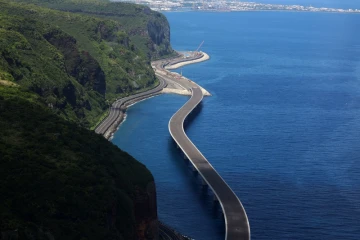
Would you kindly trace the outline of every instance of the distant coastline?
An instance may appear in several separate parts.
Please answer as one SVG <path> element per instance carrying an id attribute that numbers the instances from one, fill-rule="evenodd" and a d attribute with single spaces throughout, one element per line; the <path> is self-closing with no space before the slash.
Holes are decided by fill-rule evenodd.
<path id="1" fill-rule="evenodd" d="M 299 12 L 318 12 L 341 13 L 360 13 L 360 9 L 349 9 L 326 7 L 318 7 L 298 5 L 278 4 L 271 4 L 252 2 L 243 2 L 233 1 L 227 2 L 205 1 L 195 0 L 191 1 L 181 2 L 174 0 L 166 0 L 161 2 L 157 1 L 141 0 L 136 0 L 136 3 L 149 6 L 153 10 L 163 12 L 188 12 L 192 11 L 201 12 L 243 12 L 266 11 L 276 11 Z"/>
<path id="2" fill-rule="evenodd" d="M 228 13 L 233 12 L 231 13 L 240 12 L 285 12 L 296 13 L 294 12 L 301 13 L 320 13 L 339 14 L 360 14 L 360 10 L 359 12 L 346 12 L 326 11 L 311 11 L 291 10 L 269 10 L 263 9 L 265 10 L 258 10 L 256 9 L 252 10 L 248 10 L 220 11 L 215 11 L 205 10 L 207 11 L 196 10 L 188 9 L 190 10 L 183 9 L 185 10 L 165 10 L 167 11 L 160 10 L 155 10 L 163 13 L 178 12 L 200 12 L 205 13 L 203 12 L 212 13 Z"/>

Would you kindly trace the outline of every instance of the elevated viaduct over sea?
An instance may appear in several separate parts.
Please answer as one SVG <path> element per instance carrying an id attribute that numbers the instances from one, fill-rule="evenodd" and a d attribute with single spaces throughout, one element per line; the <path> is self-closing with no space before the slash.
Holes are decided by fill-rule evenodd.
<path id="1" fill-rule="evenodd" d="M 191 97 L 171 118 L 168 125 L 169 131 L 173 139 L 177 145 L 182 151 L 186 157 L 192 164 L 194 168 L 202 178 L 204 183 L 211 189 L 220 205 L 224 216 L 226 232 L 225 235 L 225 240 L 250 240 L 250 227 L 247 215 L 243 206 L 239 199 L 229 186 L 187 136 L 184 130 L 184 121 L 201 102 L 203 99 L 204 95 L 210 95 L 207 91 L 191 80 L 182 77 L 180 78 L 174 77 L 167 69 L 173 69 L 194 62 L 198 62 L 205 58 L 205 52 L 202 56 L 196 55 L 187 59 L 179 58 L 168 60 L 161 60 L 153 62 L 152 64 L 157 76 L 161 79 L 160 89 L 164 87 L 168 84 L 177 84 L 190 93 Z M 105 119 L 98 128 L 97 132 L 104 134 L 103 129 L 109 128 L 111 121 L 116 121 L 110 111 L 109 120 Z M 159 88 L 158 86 L 155 91 L 149 92 L 152 94 L 158 94 Z M 112 108 L 111 111 L 117 111 L 117 108 Z M 146 94 L 142 92 L 141 97 L 144 97 Z M 122 104 L 122 101 L 118 101 L 118 104 Z"/>
<path id="2" fill-rule="evenodd" d="M 225 240 L 246 240 L 250 239 L 250 229 L 248 219 L 245 210 L 237 196 L 198 149 L 187 136 L 185 133 L 183 125 L 185 120 L 192 111 L 196 108 L 203 98 L 203 93 L 199 86 L 195 83 L 191 83 L 194 85 L 191 88 L 192 96 L 171 118 L 168 125 L 170 134 L 178 146 L 193 165 L 196 170 L 201 176 L 203 180 L 212 190 L 220 204 L 224 215 L 226 231 Z"/>

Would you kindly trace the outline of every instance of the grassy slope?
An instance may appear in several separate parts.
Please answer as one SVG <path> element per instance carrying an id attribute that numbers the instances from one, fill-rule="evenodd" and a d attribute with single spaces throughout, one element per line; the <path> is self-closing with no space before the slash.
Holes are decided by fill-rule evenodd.
<path id="1" fill-rule="evenodd" d="M 111 2 L 108 0 L 26 0 L 14 0 L 12 1 L 29 2 L 55 9 L 58 9 L 63 11 L 76 12 L 94 16 L 116 20 L 121 23 L 121 29 L 125 31 L 138 49 L 145 53 L 149 56 L 154 59 L 168 55 L 173 55 L 173 51 L 170 44 L 170 31 L 168 22 L 166 18 L 163 14 L 150 10 L 148 7 L 144 6 L 121 2 Z"/>
<path id="2" fill-rule="evenodd" d="M 100 113 L 105 106 L 103 103 L 103 97 L 98 93 L 89 89 L 89 92 L 74 79 L 68 75 L 65 69 L 65 60 L 61 52 L 45 40 L 42 35 L 51 30 L 38 22 L 16 16 L 6 15 L 0 14 L 0 50 L 1 54 L 0 61 L 0 78 L 13 81 L 37 93 L 57 112 L 70 120 L 85 120 L 86 118 L 90 120 Z M 84 106 L 90 105 L 92 111 Z"/>
<path id="3" fill-rule="evenodd" d="M 124 21 L 120 23 L 121 16 L 113 17 L 102 12 L 81 12 L 77 14 L 52 10 L 28 4 L 16 4 L 9 1 L 0 0 L 0 186 L 0 235 L 2 239 L 145 239 L 138 236 L 156 236 L 156 200 L 152 176 L 144 166 L 100 136 L 78 126 L 79 121 L 83 126 L 89 127 L 106 109 L 106 101 L 118 96 L 148 87 L 156 81 L 149 63 L 149 56 L 155 51 L 144 44 L 141 48 L 131 41 L 132 36 L 125 31 Z M 128 24 L 139 24 L 130 19 L 137 19 L 136 15 L 126 17 Z M 86 1 L 77 1 L 95 6 L 99 6 L 94 1 Z M 153 37 L 160 41 L 162 36 L 160 28 L 160 35 Z M 150 10 L 141 8 L 145 15 Z M 156 25 L 152 24 L 149 28 L 156 29 Z M 64 2 L 63 0 L 51 1 L 48 2 Z M 55 112 L 65 118 L 60 118 Z"/>
<path id="4" fill-rule="evenodd" d="M 26 4 L 14 4 L 0 0 L 0 49 L 1 53 L 0 64 L 0 77 L 14 81 L 33 90 L 45 98 L 46 102 L 57 111 L 68 119 L 78 121 L 84 126 L 89 127 L 95 123 L 102 112 L 106 111 L 106 99 L 111 101 L 115 98 L 153 85 L 157 82 L 146 55 L 136 48 L 122 28 L 122 24 L 117 21 L 79 14 L 57 11 Z M 100 84 L 102 79 L 97 76 L 104 75 L 105 83 Z M 105 84 L 106 90 L 101 88 Z"/>
<path id="5" fill-rule="evenodd" d="M 10 87 L 0 83 L 0 155 L 0 233 L 6 239 L 64 239 L 133 239 L 135 230 L 135 221 L 133 203 L 134 192 L 146 188 L 147 184 L 153 180 L 152 176 L 144 166 L 100 136 L 66 121 L 53 114 L 45 107 L 40 97 L 18 87 Z"/>

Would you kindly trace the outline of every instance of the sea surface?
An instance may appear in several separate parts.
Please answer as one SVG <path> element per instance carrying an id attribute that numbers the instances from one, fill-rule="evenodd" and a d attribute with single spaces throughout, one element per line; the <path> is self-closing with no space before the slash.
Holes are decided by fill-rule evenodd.
<path id="1" fill-rule="evenodd" d="M 203 50 L 211 56 L 210 61 L 183 67 L 183 74 L 206 88 L 213 96 L 204 98 L 202 109 L 187 129 L 188 135 L 241 199 L 250 220 L 252 239 L 351 240 L 360 240 L 360 15 L 347 14 L 270 12 L 216 13 L 187 12 L 183 13 L 165 13 L 171 25 L 171 45 L 178 50 L 195 50 L 204 39 Z M 132 106 L 128 111 L 127 119 L 114 136 L 113 143 L 129 153 L 148 167 L 154 175 L 157 187 L 158 211 L 160 220 L 197 240 L 224 240 L 224 224 L 218 209 L 213 204 L 213 194 L 202 190 L 199 176 L 194 175 L 173 144 L 168 129 L 168 122 L 171 116 L 187 101 L 188 97 L 168 94 L 152 98 Z"/>

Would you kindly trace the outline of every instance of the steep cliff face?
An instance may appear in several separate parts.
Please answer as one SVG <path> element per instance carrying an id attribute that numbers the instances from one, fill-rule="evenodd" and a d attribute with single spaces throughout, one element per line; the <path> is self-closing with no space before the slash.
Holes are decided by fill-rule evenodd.
<path id="1" fill-rule="evenodd" d="M 150 59 L 172 54 L 169 26 L 165 17 L 143 6 L 92 0 L 18 0 L 21 4 L 11 0 L 0 0 L 0 124 L 1 128 L 0 143 L 0 240 L 27 239 L 100 239 L 135 240 L 158 239 L 158 227 L 154 178 L 146 167 L 101 137 L 78 126 L 90 127 L 107 108 L 113 98 L 155 85 L 155 75 L 150 65 Z M 66 11 L 59 11 L 28 4 L 29 2 Z"/>
<path id="2" fill-rule="evenodd" d="M 105 75 L 99 64 L 88 52 L 84 51 L 80 52 L 76 43 L 76 39 L 69 35 L 57 29 L 54 29 L 44 34 L 45 39 L 59 50 L 63 54 L 65 63 L 65 68 L 66 72 L 77 80 L 81 85 L 85 87 L 89 90 L 93 90 L 99 93 L 103 96 L 105 96 L 106 88 Z"/>
<path id="3" fill-rule="evenodd" d="M 156 83 L 156 77 L 150 65 L 149 59 L 145 53 L 136 48 L 130 37 L 123 29 L 123 24 L 118 21 L 86 15 L 57 11 L 32 5 L 10 3 L 6 1 L 0 0 L 0 31 L 4 34 L 0 34 L 0 72 L 9 80 L 15 81 L 19 84 L 37 93 L 43 97 L 50 107 L 67 119 L 76 121 L 87 128 L 97 122 L 97 117 L 106 110 L 108 106 L 107 101 L 110 102 L 122 95 L 130 94 L 135 91 L 152 86 Z"/>
<path id="4" fill-rule="evenodd" d="M 136 188 L 135 191 L 133 201 L 135 211 L 134 212 L 135 217 L 136 221 L 136 240 L 143 240 L 158 239 L 158 230 L 159 224 L 158 226 L 157 211 L 156 192 L 155 183 L 150 181 L 145 189 Z"/>
<path id="5" fill-rule="evenodd" d="M 7 74 L 4 80 L 11 80 L 32 91 L 43 97 L 48 106 L 69 120 L 78 120 L 86 126 L 89 120 L 93 116 L 101 113 L 106 106 L 104 98 L 105 82 L 104 75 L 96 62 L 85 54 L 81 54 L 73 38 L 60 30 L 54 28 L 32 19 L 8 15 L 0 15 L 0 71 Z M 0 1 L 0 12 L 7 9 Z"/>
<path id="6" fill-rule="evenodd" d="M 130 37 L 135 46 L 143 52 L 147 54 L 150 58 L 154 59 L 174 54 L 170 44 L 170 31 L 169 24 L 166 18 L 163 14 L 156 12 L 145 6 L 121 2 L 111 2 L 108 0 L 26 0 L 13 0 L 13 1 L 33 3 L 55 9 L 64 11 L 81 13 L 99 17 L 105 17 L 121 22 L 121 29 L 125 31 Z"/>
<path id="7" fill-rule="evenodd" d="M 151 46 L 147 46 L 155 53 L 153 58 L 157 58 L 165 56 L 170 55 L 174 52 L 173 51 L 170 44 L 170 28 L 167 19 L 161 14 L 157 14 L 155 19 L 150 20 L 147 24 L 147 28 L 148 34 L 153 43 Z"/>
<path id="8" fill-rule="evenodd" d="M 53 114 L 42 102 L 41 97 L 17 87 L 3 86 L 4 81 L 0 81 L 0 124 L 1 128 L 0 143 L 0 240 L 24 240 L 83 239 L 134 240 L 157 239 L 157 220 L 156 197 L 154 179 L 146 167 L 102 137 L 91 131 L 86 130 L 64 120 Z"/>

